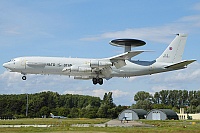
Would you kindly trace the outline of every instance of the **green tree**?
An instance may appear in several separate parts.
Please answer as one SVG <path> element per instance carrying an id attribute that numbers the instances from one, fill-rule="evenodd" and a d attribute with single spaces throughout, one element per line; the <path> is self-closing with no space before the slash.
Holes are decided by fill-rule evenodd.
<path id="1" fill-rule="evenodd" d="M 56 109 L 58 113 L 56 113 L 60 116 L 68 116 L 70 113 L 70 109 L 69 108 L 61 107 L 57 107 Z"/>
<path id="2" fill-rule="evenodd" d="M 172 109 L 172 106 L 171 105 L 159 104 L 152 104 L 152 109 Z"/>
<path id="3" fill-rule="evenodd" d="M 193 99 L 190 101 L 190 105 L 197 107 L 199 105 L 199 101 L 197 99 Z"/>
<path id="4" fill-rule="evenodd" d="M 181 90 L 178 91 L 178 95 L 179 99 L 178 97 L 178 104 L 177 102 L 178 106 L 179 107 L 183 107 L 183 91 Z"/>
<path id="5" fill-rule="evenodd" d="M 72 108 L 69 115 L 68 116 L 68 117 L 73 118 L 79 118 L 79 109 L 77 108 Z"/>
<path id="6" fill-rule="evenodd" d="M 155 92 L 153 100 L 155 104 L 159 104 L 160 102 L 160 94 L 157 92 Z"/>
<path id="7" fill-rule="evenodd" d="M 184 106 L 188 105 L 188 91 L 187 90 L 183 90 L 183 104 Z"/>
<path id="8" fill-rule="evenodd" d="M 199 104 L 196 108 L 196 113 L 200 113 L 200 106 Z"/>
<path id="9" fill-rule="evenodd" d="M 168 100 L 169 103 L 172 107 L 177 106 L 178 106 L 179 97 L 178 93 L 179 95 L 178 90 L 171 90 L 169 91 Z"/>
<path id="10" fill-rule="evenodd" d="M 193 91 L 189 91 L 188 99 L 189 103 L 189 105 L 191 105 L 191 101 L 195 98 L 194 97 Z"/>
<path id="11" fill-rule="evenodd" d="M 117 106 L 113 103 L 112 92 L 107 93 L 109 94 L 105 93 L 103 99 L 103 100 L 100 107 L 99 108 L 96 115 L 101 118 L 111 118 L 115 115 L 112 114 L 114 111 L 113 107 L 114 108 Z"/>
<path id="12" fill-rule="evenodd" d="M 45 117 L 44 116 L 48 117 L 50 113 L 50 111 L 49 107 L 43 106 L 40 110 L 40 116 L 43 117 L 41 116 Z"/>
<path id="13" fill-rule="evenodd" d="M 132 105 L 132 108 L 137 109 L 141 109 L 148 110 L 148 111 L 152 109 L 152 103 L 148 100 L 142 100 L 144 101 L 140 100 L 138 101 L 137 102 L 137 103 Z"/>
<path id="14" fill-rule="evenodd" d="M 152 99 L 152 94 L 151 96 L 148 92 L 142 91 L 140 91 L 136 93 L 134 97 L 134 99 L 137 103 L 137 101 L 142 101 L 146 100 L 151 101 Z"/>
<path id="15" fill-rule="evenodd" d="M 198 105 L 200 105 L 200 90 L 196 92 L 196 98 L 198 101 Z"/>
<path id="16" fill-rule="evenodd" d="M 160 93 L 161 103 L 164 104 L 168 105 L 168 97 L 169 91 L 167 90 L 163 90 L 158 93 Z"/>
<path id="17" fill-rule="evenodd" d="M 195 113 L 196 109 L 194 105 L 193 107 L 192 105 L 188 107 L 186 111 L 188 113 Z"/>
<path id="18" fill-rule="evenodd" d="M 103 103 L 102 103 L 98 110 L 97 115 L 99 118 L 107 118 L 108 112 L 108 105 Z"/>
<path id="19" fill-rule="evenodd" d="M 113 102 L 112 93 L 113 92 L 109 92 L 108 95 L 106 92 L 103 98 L 102 104 L 106 104 L 108 107 L 108 108 L 112 108 L 116 106 Z"/>

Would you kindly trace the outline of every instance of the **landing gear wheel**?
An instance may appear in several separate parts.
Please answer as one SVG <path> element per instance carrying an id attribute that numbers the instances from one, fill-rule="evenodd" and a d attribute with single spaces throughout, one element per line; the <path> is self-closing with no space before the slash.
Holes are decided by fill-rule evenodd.
<path id="1" fill-rule="evenodd" d="M 100 78 L 99 77 L 98 82 L 101 86 L 103 84 L 103 80 L 104 79 Z"/>
<path id="2" fill-rule="evenodd" d="M 94 85 L 98 84 L 97 83 L 97 78 L 93 78 L 92 80 Z"/>
<path id="3" fill-rule="evenodd" d="M 22 76 L 22 80 L 26 80 L 26 76 Z"/>
<path id="4" fill-rule="evenodd" d="M 93 78 L 92 80 L 94 85 L 96 85 L 98 82 L 101 86 L 103 83 L 103 79 L 101 78 Z"/>

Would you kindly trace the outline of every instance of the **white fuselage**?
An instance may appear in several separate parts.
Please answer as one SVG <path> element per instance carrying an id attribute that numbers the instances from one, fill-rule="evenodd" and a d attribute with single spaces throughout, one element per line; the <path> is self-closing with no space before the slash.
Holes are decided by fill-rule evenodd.
<path id="1" fill-rule="evenodd" d="M 76 78 L 80 77 L 80 79 L 90 79 L 97 76 L 97 72 L 91 70 L 91 71 L 78 70 L 68 71 L 62 72 L 65 67 L 90 68 L 90 62 L 93 60 L 99 60 L 97 59 L 89 59 L 77 58 L 47 57 L 20 57 L 14 59 L 7 63 L 4 63 L 4 66 L 14 72 L 18 72 L 24 74 L 47 74 L 64 75 L 68 75 L 78 77 Z M 163 64 L 156 63 L 153 61 L 147 62 L 149 61 L 132 61 L 126 60 L 126 65 L 119 69 L 117 69 L 113 66 L 111 66 L 112 71 L 110 77 L 127 77 L 145 75 L 162 72 L 166 71 L 170 71 L 170 70 L 163 68 L 169 64 Z M 100 73 L 98 76 L 104 78 L 104 76 Z M 103 59 L 98 59 L 101 60 Z M 84 67 L 83 66 L 84 63 Z"/>

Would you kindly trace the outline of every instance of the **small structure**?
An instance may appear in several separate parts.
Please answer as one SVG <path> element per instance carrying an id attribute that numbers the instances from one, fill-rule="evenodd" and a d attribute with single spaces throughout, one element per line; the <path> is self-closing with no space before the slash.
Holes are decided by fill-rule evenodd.
<path id="1" fill-rule="evenodd" d="M 119 114 L 118 119 L 122 121 L 124 120 L 127 121 L 131 121 L 141 119 L 145 119 L 145 117 L 147 113 L 148 112 L 142 109 L 127 109 L 125 110 L 124 110 Z"/>
<path id="2" fill-rule="evenodd" d="M 179 120 L 178 115 L 173 110 L 167 109 L 154 109 L 150 111 L 147 113 L 146 119 L 149 120 Z"/>
<path id="3" fill-rule="evenodd" d="M 180 112 L 181 113 L 177 114 L 179 118 L 179 120 L 183 120 L 190 119 L 191 120 L 192 119 L 196 120 L 200 120 L 200 113 L 194 114 L 185 113 L 184 108 L 180 108 Z"/>

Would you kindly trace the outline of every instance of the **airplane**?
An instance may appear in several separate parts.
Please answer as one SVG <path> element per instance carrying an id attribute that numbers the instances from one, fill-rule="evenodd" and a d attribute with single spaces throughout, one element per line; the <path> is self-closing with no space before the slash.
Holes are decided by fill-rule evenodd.
<path id="1" fill-rule="evenodd" d="M 177 34 L 175 38 L 158 58 L 152 61 L 146 61 L 132 60 L 131 58 L 135 56 L 144 52 L 150 52 L 146 50 L 133 50 L 132 52 L 130 48 L 127 49 L 129 43 L 134 43 L 134 41 L 139 42 L 146 43 L 142 41 L 134 39 L 119 39 L 113 40 L 109 43 L 115 45 L 116 43 L 121 44 L 126 43 L 128 44 L 123 46 L 125 46 L 125 53 L 120 54 L 112 57 L 106 58 L 97 59 L 77 58 L 53 57 L 21 57 L 15 58 L 6 63 L 3 64 L 3 67 L 7 68 L 11 72 L 17 72 L 23 74 L 22 79 L 26 81 L 26 74 L 42 74 L 65 75 L 72 76 L 76 79 L 87 80 L 91 79 L 94 85 L 98 84 L 103 85 L 103 78 L 108 80 L 113 77 L 128 77 L 137 76 L 148 75 L 176 70 L 187 68 L 187 64 L 188 65 L 192 63 L 197 60 L 182 60 L 182 56 L 184 51 L 185 46 L 187 37 L 187 34 Z"/>
<path id="2" fill-rule="evenodd" d="M 53 118 L 64 119 L 68 117 L 60 116 L 56 116 L 52 114 L 54 113 L 50 113 L 51 117 Z"/>

